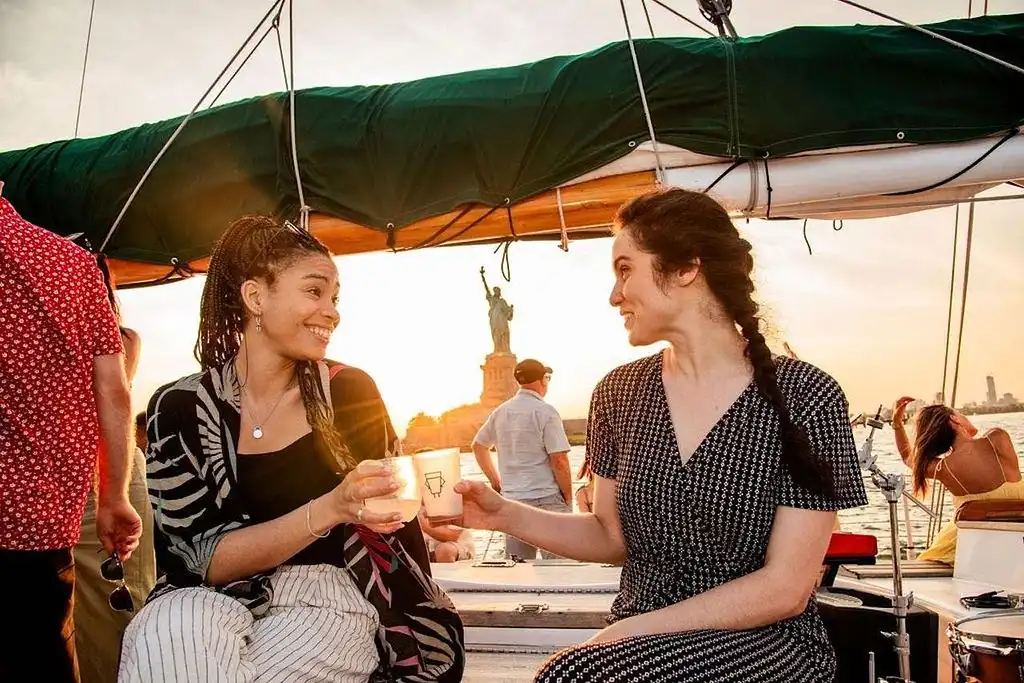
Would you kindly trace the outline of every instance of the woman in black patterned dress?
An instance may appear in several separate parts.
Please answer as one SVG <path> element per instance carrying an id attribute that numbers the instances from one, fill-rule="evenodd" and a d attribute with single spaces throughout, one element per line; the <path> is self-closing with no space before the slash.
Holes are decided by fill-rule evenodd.
<path id="1" fill-rule="evenodd" d="M 673 188 L 636 198 L 619 210 L 613 254 L 615 285 L 609 302 L 621 311 L 632 346 L 669 342 L 664 351 L 614 369 L 594 389 L 588 425 L 587 453 L 595 475 L 594 512 L 561 516 L 505 500 L 479 482 L 461 482 L 467 525 L 504 531 L 557 554 L 585 561 L 623 563 L 621 587 L 613 606 L 613 623 L 585 644 L 557 653 L 540 671 L 536 680 L 548 683 L 576 681 L 798 682 L 823 683 L 834 679 L 835 659 L 812 595 L 838 510 L 866 504 L 845 397 L 835 379 L 807 362 L 771 355 L 762 334 L 753 294 L 751 245 L 739 235 L 724 209 L 706 195 Z"/>

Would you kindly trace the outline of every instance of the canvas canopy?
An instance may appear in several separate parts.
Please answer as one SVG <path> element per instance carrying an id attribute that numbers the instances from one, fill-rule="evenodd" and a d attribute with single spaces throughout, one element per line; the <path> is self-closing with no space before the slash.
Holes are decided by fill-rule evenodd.
<path id="1" fill-rule="evenodd" d="M 548 231 L 563 225 L 571 231 L 606 226 L 619 203 L 655 185 L 650 139 L 627 42 L 618 42 L 582 55 L 554 57 L 523 66 L 475 71 L 390 85 L 308 89 L 295 92 L 296 145 L 306 201 L 315 213 L 311 227 L 339 253 L 420 246 Z M 1005 135 L 1024 120 L 1024 76 L 899 25 L 798 28 L 733 41 L 717 38 L 666 38 L 635 41 L 653 127 L 667 167 L 681 169 L 744 161 L 757 162 L 864 148 L 959 144 Z M 271 213 L 294 219 L 299 206 L 292 166 L 287 92 L 222 105 L 196 114 L 159 162 L 106 246 L 122 283 L 155 281 L 170 273 L 170 263 L 201 265 L 215 240 L 232 219 L 244 213 Z M 7 197 L 25 218 L 61 234 L 84 233 L 94 247 L 100 245 L 144 171 L 181 120 L 172 119 L 97 138 L 62 141 L 0 154 L 0 175 Z M 942 22 L 928 28 L 1008 62 L 1024 65 L 1024 14 Z M 640 158 L 639 168 L 622 162 Z"/>

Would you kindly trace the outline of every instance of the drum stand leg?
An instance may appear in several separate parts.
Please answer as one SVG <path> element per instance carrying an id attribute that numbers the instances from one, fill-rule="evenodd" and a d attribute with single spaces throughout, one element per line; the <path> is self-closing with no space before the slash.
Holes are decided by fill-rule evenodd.
<path id="1" fill-rule="evenodd" d="M 898 660 L 899 676 L 880 679 L 892 683 L 912 683 L 910 676 L 910 646 L 906 623 L 908 611 L 913 603 L 913 593 L 904 595 L 903 588 L 899 539 L 898 512 L 898 503 L 905 489 L 905 482 L 903 474 L 893 475 L 884 473 L 872 462 L 869 468 L 872 474 L 872 481 L 882 492 L 887 500 L 889 511 L 893 568 L 893 595 L 892 602 L 897 624 L 897 631 L 882 633 L 893 641 Z"/>
<path id="2" fill-rule="evenodd" d="M 910 646 L 906 623 L 908 611 L 914 602 L 912 593 L 904 595 L 903 588 L 899 539 L 898 503 L 905 492 L 905 477 L 901 474 L 886 474 L 876 464 L 877 457 L 872 452 L 874 431 L 884 427 L 884 423 L 879 420 L 882 408 L 881 404 L 874 418 L 869 418 L 864 422 L 870 429 L 867 438 L 858 452 L 858 458 L 861 468 L 870 471 L 872 483 L 881 490 L 888 504 L 893 568 L 893 595 L 892 602 L 897 624 L 896 633 L 882 632 L 887 637 L 893 641 L 898 660 L 899 676 L 875 680 L 873 652 L 869 661 L 869 683 L 912 683 L 910 676 Z M 911 500 L 923 507 L 915 498 Z"/>

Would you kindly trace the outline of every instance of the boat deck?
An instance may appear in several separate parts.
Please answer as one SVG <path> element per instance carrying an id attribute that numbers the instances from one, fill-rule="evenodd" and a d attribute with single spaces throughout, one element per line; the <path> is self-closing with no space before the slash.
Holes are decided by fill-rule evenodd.
<path id="1" fill-rule="evenodd" d="M 554 651 L 584 641 L 603 626 L 618 588 L 620 567 L 561 561 L 522 563 L 512 566 L 481 566 L 468 561 L 449 565 L 432 565 L 434 576 L 449 593 L 464 620 L 468 658 L 465 680 L 471 683 L 515 683 L 532 681 L 538 669 Z M 951 666 L 944 632 L 948 624 L 983 611 L 962 607 L 960 597 L 998 589 L 994 585 L 952 578 L 950 568 L 922 562 L 906 562 L 904 566 L 904 591 L 913 592 L 915 604 L 938 615 L 939 681 L 947 681 Z M 888 598 L 892 593 L 891 564 L 843 568 L 835 582 L 836 588 L 856 590 Z"/>
<path id="2" fill-rule="evenodd" d="M 499 653 L 470 651 L 467 655 L 467 667 L 463 682 L 468 683 L 528 683 L 534 679 L 537 672 L 550 655 L 546 653 Z"/>

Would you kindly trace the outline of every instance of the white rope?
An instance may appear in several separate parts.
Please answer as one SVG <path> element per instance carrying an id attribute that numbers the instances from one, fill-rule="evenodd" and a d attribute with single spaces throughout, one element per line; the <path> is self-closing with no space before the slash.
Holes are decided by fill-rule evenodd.
<path id="1" fill-rule="evenodd" d="M 80 83 L 80 89 L 78 98 L 77 109 L 74 131 L 74 138 L 78 138 L 80 119 L 84 94 L 84 89 L 91 39 L 96 1 L 92 0 L 91 5 L 83 64 Z"/>
<path id="2" fill-rule="evenodd" d="M 569 241 L 566 221 L 564 213 L 563 203 L 560 186 L 556 186 L 556 202 L 559 215 L 561 232 L 561 238 L 560 247 L 564 252 L 568 252 L 569 246 Z"/>
<path id="3" fill-rule="evenodd" d="M 304 231 L 309 232 L 309 221 L 310 207 L 306 204 L 299 166 L 295 128 L 295 83 L 294 60 L 294 23 L 293 16 L 294 0 L 289 0 L 289 76 L 288 80 L 289 90 L 289 116 L 291 149 L 293 166 L 299 202 L 300 219 L 300 226 Z"/>
<path id="4" fill-rule="evenodd" d="M 912 24 L 860 4 L 851 0 L 837 0 L 840 2 L 857 8 L 924 34 L 944 42 L 955 47 L 1019 73 L 1024 74 L 1024 68 L 1005 61 L 935 32 L 917 25 Z"/>
<path id="5" fill-rule="evenodd" d="M 174 131 L 150 164 L 128 198 L 108 232 L 98 251 L 104 252 L 108 243 L 137 195 L 159 161 L 219 82 L 228 71 L 235 61 L 278 7 L 285 0 L 274 0 L 273 4 L 225 66 Z"/>
<path id="6" fill-rule="evenodd" d="M 624 0 L 619 0 L 627 36 L 628 44 L 634 68 L 641 101 L 654 153 L 657 172 L 657 181 L 660 185 L 664 180 L 664 170 L 652 120 L 636 52 Z"/>

